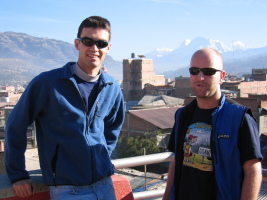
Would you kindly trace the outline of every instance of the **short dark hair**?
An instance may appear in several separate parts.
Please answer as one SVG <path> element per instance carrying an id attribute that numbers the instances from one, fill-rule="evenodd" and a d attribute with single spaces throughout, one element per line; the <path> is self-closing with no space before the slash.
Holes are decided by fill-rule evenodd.
<path id="1" fill-rule="evenodd" d="M 109 41 L 111 38 L 111 29 L 110 22 L 106 19 L 102 17 L 98 16 L 91 16 L 83 20 L 78 29 L 77 37 L 80 38 L 81 33 L 83 28 L 90 28 L 88 27 L 97 28 L 101 28 L 107 30 L 109 34 Z"/>

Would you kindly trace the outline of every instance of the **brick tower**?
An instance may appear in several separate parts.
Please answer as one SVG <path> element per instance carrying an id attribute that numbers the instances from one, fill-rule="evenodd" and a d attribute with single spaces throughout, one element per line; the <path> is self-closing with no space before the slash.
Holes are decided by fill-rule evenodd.
<path id="1" fill-rule="evenodd" d="M 144 95 L 144 88 L 145 84 L 158 85 L 165 85 L 165 79 L 163 75 L 155 75 L 155 73 L 153 67 L 153 60 L 151 59 L 142 58 L 138 59 L 133 58 L 131 59 L 124 59 L 123 62 L 123 92 L 125 100 L 125 101 L 129 101 L 140 100 Z"/>

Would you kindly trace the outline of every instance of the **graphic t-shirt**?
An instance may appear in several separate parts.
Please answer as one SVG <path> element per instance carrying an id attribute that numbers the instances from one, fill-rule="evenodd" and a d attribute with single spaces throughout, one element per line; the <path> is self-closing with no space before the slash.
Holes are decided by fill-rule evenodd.
<path id="1" fill-rule="evenodd" d="M 212 112 L 217 108 L 211 109 L 201 109 L 197 107 L 187 131 L 184 141 L 184 157 L 182 169 L 181 182 L 179 190 L 179 199 L 186 200 L 198 199 L 199 200 L 207 200 L 211 199 L 212 200 L 216 199 L 216 185 L 215 178 L 213 170 L 211 153 L 210 142 L 211 129 L 212 129 L 211 123 L 211 119 Z"/>

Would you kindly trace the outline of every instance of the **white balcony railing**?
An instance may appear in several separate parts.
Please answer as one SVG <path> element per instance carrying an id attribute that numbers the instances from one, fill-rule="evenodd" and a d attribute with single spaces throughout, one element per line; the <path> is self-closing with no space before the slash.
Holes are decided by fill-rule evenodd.
<path id="1" fill-rule="evenodd" d="M 151 154 L 149 155 L 139 156 L 127 158 L 112 160 L 113 165 L 114 163 L 115 169 L 119 169 L 131 167 L 146 165 L 171 161 L 173 154 L 174 153 L 169 152 L 165 152 L 163 153 Z M 135 200 L 141 199 L 145 199 L 157 197 L 162 197 L 164 193 L 165 189 L 160 189 L 162 190 L 158 190 L 139 192 L 134 192 L 133 195 Z"/>
<path id="2" fill-rule="evenodd" d="M 164 153 L 160 153 L 147 155 L 134 157 L 111 160 L 115 167 L 115 169 L 119 169 L 131 167 L 146 165 L 171 161 L 172 157 L 174 154 L 170 152 L 166 152 Z M 148 191 L 141 192 L 137 192 L 133 193 L 134 199 L 136 200 L 141 199 L 145 199 L 157 197 L 162 197 L 164 193 L 165 189 Z M 262 171 L 263 177 L 263 181 L 267 181 L 267 169 L 263 169 Z"/>

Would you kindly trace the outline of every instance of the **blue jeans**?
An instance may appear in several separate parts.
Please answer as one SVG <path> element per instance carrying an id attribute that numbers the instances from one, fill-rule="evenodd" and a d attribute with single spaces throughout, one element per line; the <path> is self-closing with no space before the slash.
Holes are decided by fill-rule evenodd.
<path id="1" fill-rule="evenodd" d="M 51 186 L 49 187 L 50 195 L 50 200 L 116 200 L 116 197 L 111 177 L 108 177 L 95 183 L 91 185 L 81 186 L 64 185 L 60 186 Z"/>

